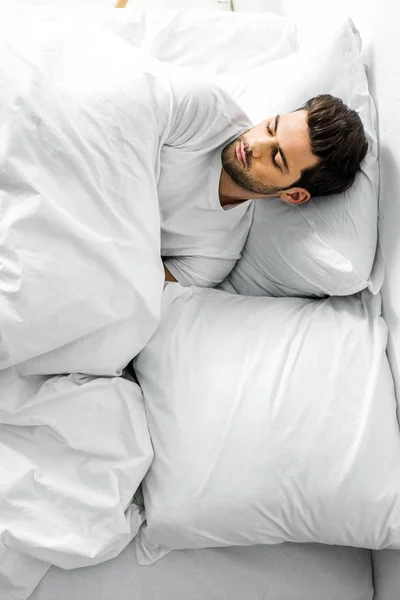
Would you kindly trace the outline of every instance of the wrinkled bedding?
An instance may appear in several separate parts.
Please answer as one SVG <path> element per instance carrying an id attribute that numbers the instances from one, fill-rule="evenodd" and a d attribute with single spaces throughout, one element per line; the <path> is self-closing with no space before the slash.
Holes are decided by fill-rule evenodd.
<path id="1" fill-rule="evenodd" d="M 86 22 L 35 19 L 33 13 L 28 21 L 9 15 L 0 24 L 0 398 L 0 596 L 2 600 L 27 598 L 52 562 L 66 569 L 100 562 L 117 555 L 135 535 L 144 517 L 132 499 L 153 458 L 140 387 L 134 382 L 119 376 L 129 360 L 143 348 L 158 324 L 164 276 L 160 253 L 160 229 L 157 190 L 160 145 L 169 128 L 170 100 L 169 80 L 157 63 L 113 33 Z"/>
<path id="2" fill-rule="evenodd" d="M 116 374 L 127 361 L 144 346 L 157 324 L 164 273 L 160 257 L 160 228 L 156 185 L 162 136 L 168 133 L 169 101 L 168 83 L 157 69 L 157 63 L 112 33 L 86 24 L 80 29 L 76 23 L 48 23 L 37 20 L 35 35 L 28 35 L 27 20 L 19 23 L 10 17 L 2 22 L 0 33 L 1 44 L 0 85 L 0 200 L 0 256 L 2 273 L 0 303 L 3 317 L 0 324 L 0 369 L 35 359 L 35 366 L 30 365 L 29 372 L 54 373 L 79 371 L 96 374 Z M 102 348 L 103 339 L 111 348 Z"/>
<path id="3" fill-rule="evenodd" d="M 154 459 L 141 388 L 133 380 L 120 377 L 127 362 L 144 348 L 159 324 L 164 275 L 160 255 L 160 228 L 156 186 L 159 172 L 159 149 L 169 132 L 171 96 L 167 70 L 132 45 L 131 31 L 141 37 L 140 25 L 120 36 L 87 19 L 80 26 L 76 19 L 36 18 L 33 11 L 23 22 L 14 13 L 0 22 L 0 368 L 0 600 L 26 599 L 52 563 L 66 569 L 100 563 L 118 555 L 137 533 L 146 518 L 135 493 Z M 389 392 L 383 395 L 392 430 L 383 449 L 398 440 L 393 399 Z M 167 548 L 189 546 L 185 530 L 182 541 L 171 543 L 155 535 L 153 542 Z M 151 520 L 137 539 L 137 549 L 151 528 Z M 187 358 L 181 338 L 178 342 L 183 351 L 182 369 Z M 184 530 L 179 512 L 176 527 Z M 176 501 L 175 488 L 168 491 Z M 164 521 L 168 530 L 169 512 Z"/>
<path id="4" fill-rule="evenodd" d="M 152 460 L 153 456 L 141 391 L 137 384 L 121 377 L 103 378 L 80 375 L 20 378 L 15 367 L 0 372 L 2 403 L 0 411 L 1 502 L 0 521 L 0 587 L 2 600 L 27 598 L 52 563 L 66 569 L 94 564 L 113 558 L 132 540 L 144 518 L 142 512 L 132 499 Z"/>

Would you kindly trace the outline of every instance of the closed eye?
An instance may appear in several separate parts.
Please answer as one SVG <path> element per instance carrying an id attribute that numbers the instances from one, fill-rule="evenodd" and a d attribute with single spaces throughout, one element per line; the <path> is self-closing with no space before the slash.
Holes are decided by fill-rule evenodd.
<path id="1" fill-rule="evenodd" d="M 273 166 L 281 171 L 282 171 L 282 169 L 276 161 L 275 158 L 277 156 L 278 152 L 277 150 L 272 156 L 271 158 Z M 266 129 L 267 133 L 271 136 L 273 135 L 270 126 L 269 122 L 266 127 Z"/>

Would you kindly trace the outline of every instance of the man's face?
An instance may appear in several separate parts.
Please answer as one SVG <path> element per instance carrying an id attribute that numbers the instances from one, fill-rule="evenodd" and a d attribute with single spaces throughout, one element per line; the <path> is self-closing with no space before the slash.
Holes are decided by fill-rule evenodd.
<path id="1" fill-rule="evenodd" d="M 295 182 L 299 179 L 303 170 L 315 166 L 319 160 L 311 151 L 308 127 L 306 119 L 307 111 L 298 111 L 293 113 L 283 114 L 267 119 L 244 133 L 225 147 L 222 153 L 222 166 L 236 184 L 255 194 L 268 195 L 276 194 L 281 191 L 290 189 Z"/>

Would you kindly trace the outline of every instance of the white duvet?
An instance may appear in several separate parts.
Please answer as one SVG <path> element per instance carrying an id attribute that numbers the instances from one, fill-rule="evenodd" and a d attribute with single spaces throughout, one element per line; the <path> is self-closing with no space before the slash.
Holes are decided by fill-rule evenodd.
<path id="1" fill-rule="evenodd" d="M 140 388 L 133 382 L 120 377 L 103 378 L 80 375 L 20 378 L 14 367 L 0 372 L 0 384 L 2 392 L 2 406 L 0 410 L 0 596 L 2 600 L 27 598 L 52 563 L 67 569 L 98 563 L 117 556 L 136 534 L 144 517 L 132 499 L 152 460 L 153 455 Z"/>
<path id="2" fill-rule="evenodd" d="M 170 96 L 168 80 L 153 62 L 120 37 L 86 21 L 35 18 L 32 12 L 30 19 L 19 20 L 15 15 L 2 16 L 0 27 L 0 507 L 0 600 L 26 599 L 52 563 L 67 569 L 103 561 L 117 555 L 136 533 L 144 517 L 131 500 L 153 457 L 140 388 L 133 382 L 118 377 L 128 361 L 142 349 L 158 324 L 164 276 L 160 253 L 160 230 L 157 191 L 159 152 L 163 134 L 168 135 Z"/>
<path id="3" fill-rule="evenodd" d="M 160 232 L 157 190 L 160 146 L 163 134 L 168 134 L 169 87 L 156 63 L 114 34 L 86 23 L 36 20 L 29 22 L 11 17 L 2 20 L 0 31 L 0 259 L 1 268 L 0 303 L 2 315 L 0 326 L 0 369 L 30 360 L 27 370 L 34 373 L 82 372 L 105 375 L 115 374 L 146 344 L 158 321 L 163 272 L 160 256 Z M 108 347 L 101 346 L 106 339 Z"/>

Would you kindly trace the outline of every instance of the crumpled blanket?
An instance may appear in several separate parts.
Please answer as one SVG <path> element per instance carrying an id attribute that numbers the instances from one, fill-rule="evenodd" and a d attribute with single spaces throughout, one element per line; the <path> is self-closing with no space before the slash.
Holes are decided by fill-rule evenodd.
<path id="1" fill-rule="evenodd" d="M 160 230 L 157 186 L 161 142 L 168 133 L 171 97 L 168 76 L 161 64 L 111 32 L 85 23 L 80 27 L 77 21 L 19 21 L 10 17 L 0 22 L 0 303 L 2 314 L 0 325 L 0 369 L 33 360 L 23 372 L 37 373 L 82 372 L 105 375 L 119 374 L 129 358 L 138 353 L 152 334 L 158 321 L 164 276 L 160 254 Z"/>
<path id="2" fill-rule="evenodd" d="M 132 499 L 152 460 L 153 454 L 140 387 L 132 380 L 120 377 L 127 362 L 143 348 L 158 325 L 164 276 L 160 252 L 160 230 L 157 188 L 161 144 L 169 129 L 171 101 L 169 82 L 163 66 L 100 25 L 54 17 L 46 20 L 29 13 L 29 19 L 12 12 L 0 22 L 0 494 L 0 597 L 4 600 L 27 599 L 51 563 L 67 569 L 98 563 L 117 555 L 135 535 L 145 516 Z"/>

